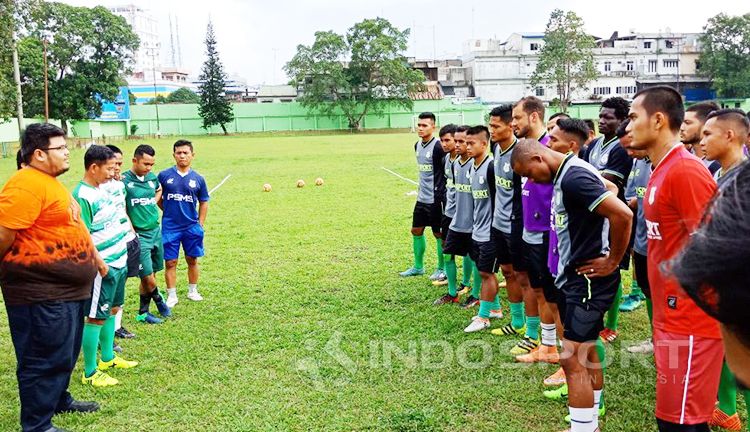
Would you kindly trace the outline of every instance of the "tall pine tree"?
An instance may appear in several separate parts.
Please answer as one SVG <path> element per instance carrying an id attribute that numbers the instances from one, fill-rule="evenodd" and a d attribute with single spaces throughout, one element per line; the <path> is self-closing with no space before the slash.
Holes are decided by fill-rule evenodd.
<path id="1" fill-rule="evenodd" d="M 202 128 L 207 129 L 215 125 L 219 125 L 226 136 L 228 133 L 225 125 L 233 121 L 234 118 L 231 104 L 225 99 L 225 82 L 226 78 L 216 45 L 217 44 L 212 24 L 209 20 L 205 42 L 207 58 L 203 66 L 201 74 L 199 78 L 200 83 L 199 87 L 200 93 L 199 114 L 203 120 Z"/>

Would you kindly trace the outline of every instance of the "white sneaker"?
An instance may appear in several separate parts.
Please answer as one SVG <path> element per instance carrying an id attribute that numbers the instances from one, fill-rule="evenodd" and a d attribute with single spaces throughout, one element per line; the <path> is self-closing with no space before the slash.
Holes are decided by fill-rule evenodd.
<path id="1" fill-rule="evenodd" d="M 193 301 L 201 301 L 204 299 L 203 298 L 197 290 L 193 291 L 188 292 L 187 297 L 189 299 Z"/>
<path id="2" fill-rule="evenodd" d="M 491 326 L 490 322 L 477 316 L 472 319 L 472 321 L 464 330 L 465 333 L 469 333 L 476 332 L 487 329 Z"/>
<path id="3" fill-rule="evenodd" d="M 502 310 L 491 310 L 489 316 L 490 319 L 502 319 L 503 315 Z M 475 315 L 472 319 L 473 320 L 480 319 L 479 315 Z"/>
<path id="4" fill-rule="evenodd" d="M 636 354 L 648 354 L 653 353 L 654 349 L 653 342 L 649 339 L 638 344 L 627 348 L 628 352 Z"/>
<path id="5" fill-rule="evenodd" d="M 174 307 L 178 302 L 179 301 L 177 296 L 176 294 L 172 295 L 170 295 L 172 294 L 168 295 L 166 300 L 166 304 L 170 309 Z"/>

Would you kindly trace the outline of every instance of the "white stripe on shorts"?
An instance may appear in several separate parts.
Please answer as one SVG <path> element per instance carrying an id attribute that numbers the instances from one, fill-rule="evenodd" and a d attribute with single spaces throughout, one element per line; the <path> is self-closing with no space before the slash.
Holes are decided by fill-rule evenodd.
<path id="1" fill-rule="evenodd" d="M 684 424 L 685 414 L 685 410 L 687 399 L 689 383 L 690 383 L 690 378 L 692 362 L 693 348 L 693 335 L 689 335 L 689 351 L 687 367 L 684 386 L 682 404 L 681 409 L 680 424 Z"/>
<path id="2" fill-rule="evenodd" d="M 101 291 L 102 277 L 98 271 L 93 282 L 91 304 L 90 309 L 88 317 L 92 319 L 96 319 L 96 315 Z"/>

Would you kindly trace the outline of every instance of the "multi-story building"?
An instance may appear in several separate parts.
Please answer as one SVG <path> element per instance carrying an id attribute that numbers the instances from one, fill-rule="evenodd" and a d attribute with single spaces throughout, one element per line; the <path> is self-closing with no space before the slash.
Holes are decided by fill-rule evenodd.
<path id="1" fill-rule="evenodd" d="M 616 31 L 609 39 L 597 39 L 593 57 L 600 76 L 586 88 L 576 89 L 572 95 L 573 102 L 591 102 L 612 96 L 631 98 L 639 89 L 660 84 L 669 84 L 679 89 L 688 101 L 713 98 L 709 79 L 698 74 L 700 48 L 698 40 L 700 34 L 690 33 L 642 33 L 619 36 Z M 467 41 L 464 46 L 464 65 L 472 68 L 473 77 L 472 82 L 476 96 L 490 103 L 514 101 L 526 95 L 534 95 L 551 102 L 559 96 L 554 86 L 531 87 L 531 78 L 536 68 L 544 42 L 544 34 L 525 34 L 514 33 L 504 42 L 492 39 L 478 39 Z"/>
<path id="2" fill-rule="evenodd" d="M 152 79 L 153 72 L 155 69 L 160 80 L 160 71 L 162 66 L 161 59 L 161 46 L 158 19 L 146 10 L 132 4 L 113 7 L 109 9 L 113 14 L 123 17 L 131 27 L 133 31 L 140 39 L 140 45 L 138 49 L 134 54 L 134 63 L 132 66 L 132 76 L 138 79 L 145 80 Z"/>

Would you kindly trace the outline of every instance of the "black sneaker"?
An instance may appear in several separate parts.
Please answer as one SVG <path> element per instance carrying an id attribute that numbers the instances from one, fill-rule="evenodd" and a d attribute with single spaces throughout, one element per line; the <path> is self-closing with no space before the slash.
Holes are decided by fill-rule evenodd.
<path id="1" fill-rule="evenodd" d="M 122 347 L 120 346 L 116 343 L 114 343 L 113 346 L 113 351 L 117 353 L 122 353 L 123 351 Z"/>
<path id="2" fill-rule="evenodd" d="M 125 327 L 121 327 L 115 331 L 115 336 L 118 338 L 127 339 L 131 339 L 136 337 L 136 335 L 128 331 Z"/>
<path id="3" fill-rule="evenodd" d="M 460 301 L 459 300 L 458 296 L 451 296 L 450 294 L 446 294 L 444 295 L 433 302 L 433 305 L 437 306 L 447 304 L 457 303 Z"/>
<path id="4" fill-rule="evenodd" d="M 471 295 L 469 295 L 464 301 L 461 305 L 464 309 L 468 309 L 474 307 L 478 305 L 480 301 L 479 299 Z"/>
<path id="5" fill-rule="evenodd" d="M 91 401 L 82 401 L 74 400 L 67 408 L 56 411 L 56 414 L 63 413 L 89 413 L 98 411 L 100 407 L 98 403 Z"/>

